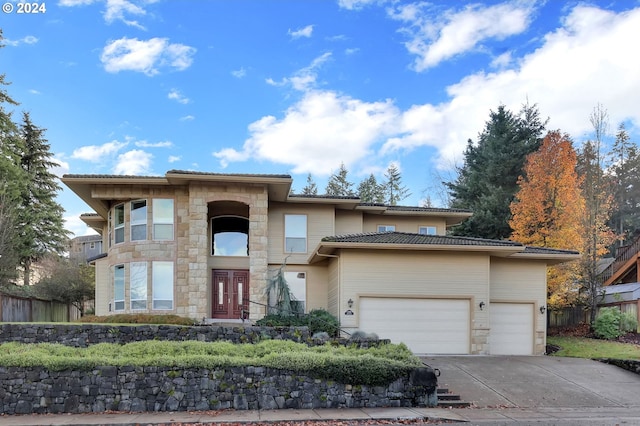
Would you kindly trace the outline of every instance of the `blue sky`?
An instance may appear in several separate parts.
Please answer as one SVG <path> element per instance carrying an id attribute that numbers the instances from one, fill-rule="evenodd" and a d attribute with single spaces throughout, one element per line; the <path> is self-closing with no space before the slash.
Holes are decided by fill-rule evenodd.
<path id="1" fill-rule="evenodd" d="M 611 135 L 623 121 L 635 141 L 640 141 L 640 60 L 637 43 L 640 38 L 640 1 L 493 1 L 468 3 L 463 1 L 311 0 L 54 0 L 45 2 L 46 13 L 18 14 L 19 2 L 9 1 L 14 11 L 0 15 L 6 47 L 0 50 L 0 69 L 12 84 L 6 90 L 21 104 L 14 112 L 29 111 L 35 124 L 43 128 L 60 165 L 55 173 L 161 175 L 171 169 L 232 173 L 290 173 L 296 190 L 301 190 L 310 172 L 322 192 L 330 175 L 344 163 L 354 184 L 374 173 L 380 180 L 389 164 L 395 162 L 412 194 L 403 204 L 419 205 L 428 195 L 435 205 L 443 205 L 439 181 L 453 178 L 453 166 L 460 163 L 467 139 L 476 139 L 492 111 L 502 104 L 516 112 L 524 103 L 537 104 L 542 116 L 551 118 L 548 127 L 569 133 L 577 145 L 591 134 L 590 114 L 599 103 L 608 111 Z M 58 198 L 66 210 L 67 226 L 79 236 L 89 232 L 77 217 L 90 209 L 66 188 Z"/>

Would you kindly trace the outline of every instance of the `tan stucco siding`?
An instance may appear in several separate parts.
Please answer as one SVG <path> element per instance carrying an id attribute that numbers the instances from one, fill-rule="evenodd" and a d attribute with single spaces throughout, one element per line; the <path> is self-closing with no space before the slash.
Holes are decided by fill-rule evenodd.
<path id="1" fill-rule="evenodd" d="M 446 224 L 445 219 L 433 217 L 404 217 L 392 215 L 381 215 L 365 214 L 363 220 L 363 232 L 377 232 L 380 225 L 391 225 L 395 226 L 395 231 L 399 232 L 414 233 L 418 233 L 420 226 L 435 226 L 437 235 L 446 235 Z"/>
<path id="2" fill-rule="evenodd" d="M 334 235 L 342 235 L 358 233 L 363 233 L 363 212 L 342 210 L 337 209 L 335 212 L 335 231 Z"/>
<path id="3" fill-rule="evenodd" d="M 98 316 L 104 316 L 109 314 L 109 301 L 111 300 L 113 293 L 113 287 L 109 281 L 110 274 L 108 260 L 104 258 L 96 261 L 95 264 L 95 314 Z"/>
<path id="4" fill-rule="evenodd" d="M 327 310 L 333 315 L 339 318 L 339 313 L 340 281 L 340 263 L 339 258 L 330 258 L 328 261 L 328 265 L 327 269 L 328 273 L 328 292 L 327 296 L 328 300 Z"/>
<path id="5" fill-rule="evenodd" d="M 327 236 L 334 235 L 334 210 L 333 206 L 328 206 L 316 205 L 310 206 L 276 203 L 269 204 L 268 259 L 270 264 L 282 264 L 287 256 L 287 264 L 306 264 L 309 255 L 313 249 L 317 246 L 321 239 Z M 307 253 L 285 254 L 284 226 L 285 214 L 298 214 L 307 216 Z"/>
<path id="6" fill-rule="evenodd" d="M 362 295 L 385 295 L 399 297 L 413 296 L 418 297 L 450 297 L 468 298 L 474 301 L 488 301 L 489 257 L 484 254 L 454 254 L 434 252 L 357 251 L 345 250 L 341 255 L 342 270 L 340 286 L 342 292 L 340 299 L 344 302 L 351 298 L 355 301 Z M 344 326 L 357 327 L 357 312 L 354 316 L 340 318 Z M 342 306 L 341 311 L 347 308 Z M 358 308 L 356 303 L 354 310 Z"/>
<path id="7" fill-rule="evenodd" d="M 546 305 L 546 287 L 547 267 L 544 261 L 532 261 L 491 258 L 491 276 L 490 280 L 491 302 L 495 303 L 502 302 L 529 303 L 533 304 L 535 336 L 534 353 L 539 355 L 544 354 L 546 342 L 546 314 L 541 314 L 539 308 Z"/>

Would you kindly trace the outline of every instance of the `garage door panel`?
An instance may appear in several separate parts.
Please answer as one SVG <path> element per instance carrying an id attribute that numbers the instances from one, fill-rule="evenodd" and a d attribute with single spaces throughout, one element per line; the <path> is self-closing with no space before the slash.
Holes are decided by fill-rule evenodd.
<path id="1" fill-rule="evenodd" d="M 388 338 L 394 343 L 405 343 L 414 353 L 427 354 L 469 354 L 470 318 L 470 305 L 468 300 L 450 299 L 379 298 L 369 297 L 362 297 L 359 302 L 360 307 L 359 328 L 366 332 L 374 332 L 381 338 Z"/>
<path id="2" fill-rule="evenodd" d="M 534 317 L 533 312 L 534 305 L 531 303 L 491 303 L 490 310 L 490 353 L 494 355 L 533 355 L 533 350 Z"/>

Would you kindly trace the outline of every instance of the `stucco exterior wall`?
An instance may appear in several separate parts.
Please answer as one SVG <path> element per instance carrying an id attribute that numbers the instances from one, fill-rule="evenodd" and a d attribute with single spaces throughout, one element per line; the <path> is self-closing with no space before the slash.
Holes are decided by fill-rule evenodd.
<path id="1" fill-rule="evenodd" d="M 365 214 L 363 218 L 363 232 L 377 232 L 380 225 L 394 225 L 397 232 L 418 233 L 420 226 L 435 226 L 437 235 L 446 235 L 446 223 L 444 219 L 427 217 L 404 217 L 393 215 L 385 215 Z"/>
<path id="2" fill-rule="evenodd" d="M 335 214 L 335 233 L 332 235 L 342 235 L 359 233 L 363 233 L 363 213 L 359 211 L 344 210 L 336 209 Z"/>

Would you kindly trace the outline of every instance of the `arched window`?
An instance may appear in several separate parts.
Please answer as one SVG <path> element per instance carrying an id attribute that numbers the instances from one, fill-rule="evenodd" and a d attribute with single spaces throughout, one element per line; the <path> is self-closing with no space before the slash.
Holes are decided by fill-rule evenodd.
<path id="1" fill-rule="evenodd" d="M 247 218 L 239 216 L 227 215 L 214 217 L 212 220 L 212 254 L 215 256 L 248 256 L 248 242 L 249 222 Z"/>

